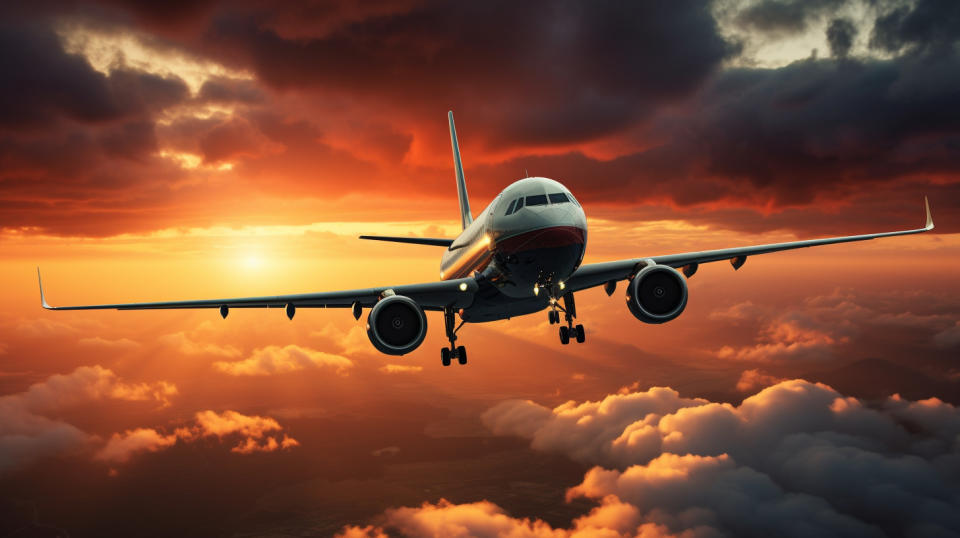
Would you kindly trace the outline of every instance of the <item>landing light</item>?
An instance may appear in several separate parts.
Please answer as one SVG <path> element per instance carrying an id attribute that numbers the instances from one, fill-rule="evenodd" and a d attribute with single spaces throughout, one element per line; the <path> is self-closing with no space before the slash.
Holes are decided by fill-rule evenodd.
<path id="1" fill-rule="evenodd" d="M 462 291 L 467 291 L 468 286 L 467 283 L 463 282 L 461 284 L 460 282 L 459 289 Z"/>
<path id="2" fill-rule="evenodd" d="M 565 283 L 561 281 L 559 284 L 559 288 L 560 290 L 564 290 L 565 288 Z"/>
<path id="3" fill-rule="evenodd" d="M 535 286 L 533 289 L 534 295 L 537 296 L 539 295 L 539 286 Z"/>

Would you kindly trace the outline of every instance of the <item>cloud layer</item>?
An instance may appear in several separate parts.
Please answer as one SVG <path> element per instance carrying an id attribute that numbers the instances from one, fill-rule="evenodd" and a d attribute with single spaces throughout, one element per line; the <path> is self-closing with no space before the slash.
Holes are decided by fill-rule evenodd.
<path id="1" fill-rule="evenodd" d="M 456 505 L 446 502 L 387 511 L 385 528 L 395 528 L 409 536 L 442 536 L 457 533 L 490 536 L 819 536 L 951 535 L 960 531 L 960 409 L 936 399 L 911 402 L 894 395 L 875 405 L 845 396 L 825 385 L 791 379 L 765 389 L 735 405 L 681 397 L 675 390 L 661 388 L 610 395 L 600 401 L 564 404 L 552 410 L 530 401 L 506 401 L 486 411 L 482 420 L 495 433 L 528 437 L 535 449 L 562 453 L 594 466 L 567 494 L 568 499 L 583 497 L 599 500 L 601 506 L 574 522 L 571 529 L 554 529 L 542 521 L 513 518 L 489 502 Z M 383 527 L 345 528 L 344 536 L 375 536 Z"/>

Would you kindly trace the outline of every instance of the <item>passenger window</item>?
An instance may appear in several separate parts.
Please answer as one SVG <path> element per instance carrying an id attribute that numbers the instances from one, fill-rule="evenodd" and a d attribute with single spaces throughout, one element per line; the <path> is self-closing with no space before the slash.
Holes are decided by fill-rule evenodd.
<path id="1" fill-rule="evenodd" d="M 514 200 L 509 204 L 508 208 L 505 213 L 505 215 L 511 215 L 514 211 L 514 207 L 516 204 L 517 200 Z"/>
<path id="2" fill-rule="evenodd" d="M 547 195 L 534 195 L 532 196 L 526 196 L 526 206 L 544 205 L 548 204 L 547 203 Z"/>
<path id="3" fill-rule="evenodd" d="M 552 204 L 556 204 L 565 203 L 569 202 L 569 200 L 566 195 L 567 194 L 561 193 L 554 193 L 549 195 L 549 199 Z"/>

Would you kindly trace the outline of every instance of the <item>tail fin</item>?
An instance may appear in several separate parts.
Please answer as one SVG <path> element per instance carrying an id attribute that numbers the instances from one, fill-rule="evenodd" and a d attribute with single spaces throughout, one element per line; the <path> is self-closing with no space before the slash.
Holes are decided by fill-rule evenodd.
<path id="1" fill-rule="evenodd" d="M 457 184 L 458 194 L 462 222 L 462 226 L 465 230 L 473 221 L 465 181 L 458 142 L 454 122 L 453 111 L 448 112 L 449 125 L 453 154 Z"/>

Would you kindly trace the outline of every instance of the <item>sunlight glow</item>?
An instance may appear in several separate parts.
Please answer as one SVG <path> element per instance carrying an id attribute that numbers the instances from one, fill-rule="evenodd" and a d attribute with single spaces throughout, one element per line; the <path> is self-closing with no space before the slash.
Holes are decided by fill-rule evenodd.
<path id="1" fill-rule="evenodd" d="M 249 80 L 254 78 L 250 72 L 228 68 L 218 63 L 188 56 L 182 52 L 165 47 L 143 36 L 130 32 L 91 27 L 76 19 L 63 19 L 56 29 L 66 52 L 84 56 L 94 69 L 108 75 L 113 71 L 122 68 L 128 68 L 166 77 L 183 79 L 193 95 L 198 93 L 204 82 L 212 78 L 218 77 Z"/>

